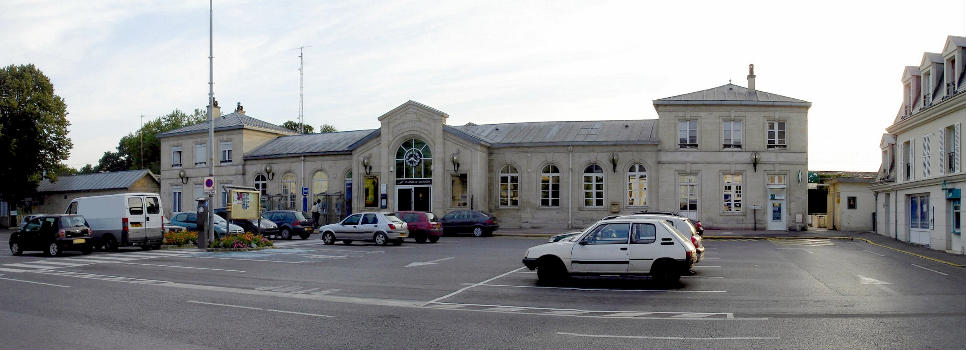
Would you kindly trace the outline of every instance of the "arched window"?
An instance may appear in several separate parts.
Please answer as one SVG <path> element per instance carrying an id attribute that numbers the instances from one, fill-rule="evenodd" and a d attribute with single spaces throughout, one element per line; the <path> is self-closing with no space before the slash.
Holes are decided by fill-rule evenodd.
<path id="1" fill-rule="evenodd" d="M 630 166 L 627 175 L 628 180 L 627 185 L 627 206 L 646 206 L 647 182 L 647 175 L 645 167 L 641 164 L 637 163 Z"/>
<path id="2" fill-rule="evenodd" d="M 312 180 L 312 193 L 315 195 L 328 192 L 328 176 L 325 172 L 320 170 L 314 173 Z"/>
<path id="3" fill-rule="evenodd" d="M 414 138 L 404 141 L 397 150 L 395 160 L 396 178 L 432 178 L 432 155 L 430 147 L 424 141 Z"/>
<path id="4" fill-rule="evenodd" d="M 281 184 L 281 193 L 283 196 L 282 202 L 284 202 L 284 209 L 291 210 L 295 208 L 295 201 L 296 179 L 295 175 L 291 173 L 287 173 L 282 177 Z"/>
<path id="5" fill-rule="evenodd" d="M 547 164 L 542 170 L 540 187 L 541 189 L 541 206 L 546 207 L 555 207 L 559 206 L 560 196 L 560 173 L 558 168 L 552 164 Z"/>
<path id="6" fill-rule="evenodd" d="M 584 189 L 585 207 L 604 207 L 604 172 L 600 166 L 596 164 L 591 164 L 584 169 L 583 180 Z"/>
<path id="7" fill-rule="evenodd" d="M 511 165 L 506 165 L 501 169 L 499 174 L 500 178 L 500 207 L 515 207 L 519 205 L 519 174 L 516 168 Z"/>
<path id="8" fill-rule="evenodd" d="M 266 176 L 262 174 L 259 174 L 255 176 L 254 181 L 254 187 L 261 192 L 261 193 L 263 197 L 268 194 L 267 193 L 267 181 Z"/>

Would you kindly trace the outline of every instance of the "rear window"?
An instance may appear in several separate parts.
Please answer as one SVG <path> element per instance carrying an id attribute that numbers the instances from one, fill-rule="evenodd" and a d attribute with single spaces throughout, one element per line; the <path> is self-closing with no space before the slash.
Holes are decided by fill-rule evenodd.
<path id="1" fill-rule="evenodd" d="M 63 216 L 60 221 L 61 228 L 84 227 L 88 226 L 86 221 L 84 217 L 80 216 Z"/>
<path id="2" fill-rule="evenodd" d="M 130 215 L 142 215 L 144 212 L 142 199 L 139 197 L 132 197 L 128 199 L 128 206 Z"/>
<path id="3" fill-rule="evenodd" d="M 159 214 L 160 212 L 160 206 L 159 199 L 156 197 L 146 197 L 147 211 L 148 214 Z"/>
<path id="4" fill-rule="evenodd" d="M 300 212 L 293 212 L 294 215 L 296 219 L 302 221 L 302 220 L 306 220 L 305 216 Z"/>
<path id="5" fill-rule="evenodd" d="M 390 223 L 396 224 L 400 224 L 405 223 L 401 220 L 396 216 L 392 214 L 386 214 L 385 216 Z"/>
<path id="6" fill-rule="evenodd" d="M 432 213 L 426 213 L 427 219 L 430 221 L 436 221 L 436 218 L 434 214 Z"/>

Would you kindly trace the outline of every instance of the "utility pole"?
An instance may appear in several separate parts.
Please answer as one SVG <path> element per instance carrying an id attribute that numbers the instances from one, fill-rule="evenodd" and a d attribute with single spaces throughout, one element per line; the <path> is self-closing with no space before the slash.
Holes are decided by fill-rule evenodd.
<path id="1" fill-rule="evenodd" d="M 139 131 L 140 143 L 139 150 L 140 156 L 139 154 L 140 162 L 140 169 L 144 169 L 143 162 L 143 114 L 141 114 L 140 117 L 140 127 Z"/>
<path id="2" fill-rule="evenodd" d="M 304 99 L 303 92 L 304 88 L 303 81 L 304 72 L 303 67 L 304 67 L 303 60 L 303 52 L 304 48 L 312 46 L 299 46 L 299 60 L 300 86 L 299 117 L 299 133 L 304 135 L 304 105 L 303 101 Z"/>
<path id="3" fill-rule="evenodd" d="M 209 124 L 208 143 L 208 154 L 209 176 L 213 176 L 214 159 L 213 154 L 213 128 L 214 114 L 213 79 L 213 0 L 209 0 L 209 87 L 208 120 Z M 205 233 L 206 237 L 205 242 L 205 249 L 213 236 L 213 193 L 207 193 L 208 202 L 207 209 L 207 219 L 205 227 Z"/>

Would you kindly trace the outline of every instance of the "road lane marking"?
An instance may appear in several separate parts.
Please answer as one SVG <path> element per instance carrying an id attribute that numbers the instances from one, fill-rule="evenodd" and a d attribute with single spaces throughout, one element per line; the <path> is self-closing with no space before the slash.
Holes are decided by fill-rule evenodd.
<path id="1" fill-rule="evenodd" d="M 464 287 L 458 290 L 443 296 L 437 298 L 425 303 L 424 306 L 429 304 L 438 302 L 461 293 L 465 291 L 480 285 L 483 285 L 491 281 L 501 278 L 519 271 L 524 269 L 527 267 L 522 267 L 515 269 L 478 283 Z"/>
<path id="2" fill-rule="evenodd" d="M 667 340 L 776 340 L 781 339 L 778 337 L 684 337 L 662 336 L 636 336 L 614 335 L 587 334 L 564 332 L 557 332 L 558 335 L 565 335 L 579 337 L 604 338 L 629 339 Z"/>
<path id="3" fill-rule="evenodd" d="M 720 276 L 702 276 L 690 275 L 688 276 L 681 276 L 681 278 L 685 278 L 704 279 L 723 279 L 726 277 Z"/>
<path id="4" fill-rule="evenodd" d="M 271 309 L 238 305 L 223 304 L 189 300 L 188 303 L 216 306 L 254 310 L 273 312 L 291 314 L 310 316 L 326 318 L 334 318 L 334 316 L 291 311 Z"/>
<path id="5" fill-rule="evenodd" d="M 428 304 L 425 308 L 434 309 L 476 312 L 526 314 L 527 315 L 611 319 L 683 320 L 688 321 L 708 321 L 712 320 L 725 321 L 753 321 L 767 320 L 767 318 L 735 318 L 732 313 L 716 312 L 703 313 L 693 312 L 647 311 L 586 310 L 506 305 L 476 304 L 467 304 L 440 302 Z"/>
<path id="6" fill-rule="evenodd" d="M 860 275 L 856 276 L 859 277 L 861 285 L 862 284 L 871 284 L 876 285 L 891 284 L 891 283 L 883 281 L 878 280 Z"/>
<path id="7" fill-rule="evenodd" d="M 883 257 L 886 255 L 884 254 L 883 254 L 875 252 L 868 250 L 862 250 L 865 252 L 876 255 Z"/>
<path id="8" fill-rule="evenodd" d="M 815 254 L 814 251 L 809 250 L 804 248 L 776 248 L 774 249 L 783 250 L 801 250 L 807 252 L 811 254 Z"/>
<path id="9" fill-rule="evenodd" d="M 20 282 L 34 284 L 44 285 L 56 287 L 66 288 L 70 288 L 70 286 L 54 284 L 41 282 L 32 281 L 16 279 L 10 278 L 0 277 L 0 280 L 4 280 Z"/>
<path id="10" fill-rule="evenodd" d="M 910 264 L 913 266 L 939 274 L 946 276 L 948 276 L 948 274 L 946 273 L 931 269 L 915 264 Z"/>
<path id="11" fill-rule="evenodd" d="M 22 263 L 14 263 L 10 264 L 4 264 L 4 266 L 17 267 L 25 268 L 34 269 L 44 270 L 57 268 L 56 266 L 42 265 L 20 264 Z"/>
<path id="12" fill-rule="evenodd" d="M 34 270 L 31 270 L 17 269 L 5 268 L 0 268 L 0 271 L 7 272 L 17 273 L 30 272 Z"/>
<path id="13" fill-rule="evenodd" d="M 721 266 L 707 265 L 694 265 L 693 268 L 721 268 Z"/>
<path id="14" fill-rule="evenodd" d="M 196 258 L 227 260 L 249 261 L 266 262 L 282 263 L 295 264 L 307 263 L 312 261 L 284 261 L 274 260 L 256 259 L 238 258 L 216 257 L 212 257 L 200 256 Z"/>
<path id="15" fill-rule="evenodd" d="M 572 290 L 585 291 L 606 291 L 629 292 L 659 292 L 682 293 L 725 293 L 728 291 L 722 290 L 676 290 L 654 289 L 620 289 L 598 288 L 559 287 L 547 286 L 519 285 L 491 284 L 484 283 L 482 284 L 474 284 L 470 286 L 498 287 L 517 288 L 550 289 Z"/>
<path id="16" fill-rule="evenodd" d="M 29 263 L 38 264 L 45 264 L 63 266 L 69 267 L 84 266 L 89 264 L 79 263 L 72 263 L 56 261 L 48 261 L 45 260 L 41 261 L 32 261 Z"/>
<path id="17" fill-rule="evenodd" d="M 429 265 L 433 265 L 443 261 L 454 259 L 456 258 L 454 257 L 446 257 L 448 258 L 443 258 L 430 261 L 420 262 L 413 262 L 405 266 L 406 267 L 415 267 Z"/>
<path id="18" fill-rule="evenodd" d="M 226 269 L 214 268 L 198 267 L 182 266 L 175 265 L 155 264 L 123 262 L 113 262 L 117 264 L 132 265 L 142 266 L 163 267 L 188 269 L 205 270 L 214 271 L 233 272 L 244 273 L 247 271 L 241 270 Z"/>

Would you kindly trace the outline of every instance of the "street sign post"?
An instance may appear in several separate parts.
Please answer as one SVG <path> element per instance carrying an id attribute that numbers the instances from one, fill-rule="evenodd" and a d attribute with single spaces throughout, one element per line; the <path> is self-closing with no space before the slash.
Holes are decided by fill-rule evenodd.
<path id="1" fill-rule="evenodd" d="M 213 194 L 215 193 L 215 189 L 214 178 L 212 177 L 205 177 L 203 182 L 204 184 L 204 191 L 209 194 Z"/>

